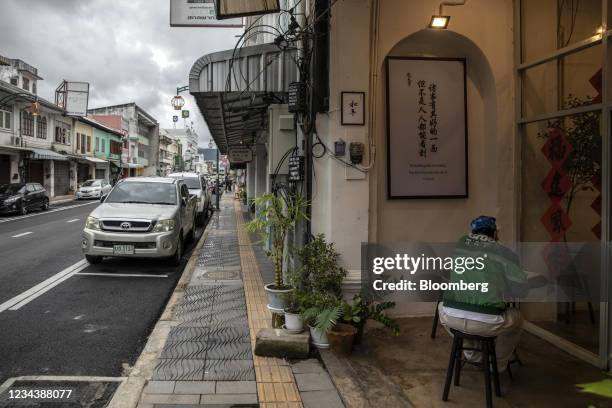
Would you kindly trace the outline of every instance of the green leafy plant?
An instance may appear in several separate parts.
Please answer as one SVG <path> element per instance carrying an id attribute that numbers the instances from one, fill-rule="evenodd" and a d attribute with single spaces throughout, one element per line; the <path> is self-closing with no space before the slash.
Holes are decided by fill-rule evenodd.
<path id="1" fill-rule="evenodd" d="M 313 239 L 296 252 L 300 265 L 296 271 L 296 277 L 300 280 L 295 282 L 297 288 L 304 292 L 331 293 L 340 299 L 342 295 L 342 283 L 348 272 L 339 265 L 340 254 L 336 250 L 334 244 L 326 242 L 325 238 L 323 234 L 319 234 Z"/>
<path id="2" fill-rule="evenodd" d="M 399 335 L 400 330 L 397 322 L 393 319 L 386 315 L 386 311 L 395 307 L 395 303 L 390 301 L 378 302 L 364 300 L 360 295 L 355 295 L 350 303 L 345 301 L 342 303 L 342 320 L 346 323 L 355 326 L 361 330 L 368 319 L 376 321 L 391 329 L 394 335 Z"/>
<path id="3" fill-rule="evenodd" d="M 302 298 L 302 311 L 301 315 L 303 320 L 316 329 L 324 333 L 328 332 L 338 321 L 342 315 L 342 308 L 340 299 L 330 293 L 313 293 L 309 294 L 304 294 Z"/>
<path id="4" fill-rule="evenodd" d="M 286 288 L 283 278 L 283 262 L 285 253 L 284 249 L 286 236 L 293 228 L 296 222 L 307 218 L 306 211 L 308 204 L 306 200 L 299 194 L 290 194 L 278 195 L 271 193 L 267 193 L 255 199 L 256 216 L 246 225 L 249 232 L 259 232 L 264 240 L 271 239 L 271 249 L 267 253 L 274 263 L 274 268 L 275 276 L 274 281 L 275 289 L 282 289 Z"/>

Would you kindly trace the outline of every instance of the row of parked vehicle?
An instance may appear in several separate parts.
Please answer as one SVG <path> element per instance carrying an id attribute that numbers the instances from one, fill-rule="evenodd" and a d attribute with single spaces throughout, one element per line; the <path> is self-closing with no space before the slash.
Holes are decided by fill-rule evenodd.
<path id="1" fill-rule="evenodd" d="M 186 241 L 193 239 L 197 225 L 203 222 L 211 209 L 211 195 L 206 180 L 196 173 L 176 173 L 163 177 L 135 177 L 121 180 L 107 193 L 100 196 L 102 204 L 92 211 L 87 218 L 83 232 L 81 246 L 88 262 L 94 264 L 102 262 L 104 257 L 132 257 L 169 258 L 174 265 L 180 264 Z"/>

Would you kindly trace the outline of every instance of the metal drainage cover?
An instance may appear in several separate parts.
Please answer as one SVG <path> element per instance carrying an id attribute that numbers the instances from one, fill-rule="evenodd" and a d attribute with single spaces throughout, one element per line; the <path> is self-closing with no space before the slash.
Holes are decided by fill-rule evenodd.
<path id="1" fill-rule="evenodd" d="M 116 381 L 103 382 L 75 381 L 33 381 L 17 380 L 0 395 L 0 408 L 103 408 L 107 406 L 120 383 Z"/>
<path id="2" fill-rule="evenodd" d="M 229 271 L 223 270 L 225 271 L 209 271 L 202 274 L 202 278 L 212 280 L 240 280 L 240 271 Z"/>

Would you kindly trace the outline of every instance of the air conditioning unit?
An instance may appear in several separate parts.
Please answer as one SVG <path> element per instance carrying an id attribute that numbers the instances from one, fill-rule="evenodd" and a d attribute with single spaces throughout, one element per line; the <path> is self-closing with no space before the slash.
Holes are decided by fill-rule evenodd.
<path id="1" fill-rule="evenodd" d="M 16 146 L 21 146 L 21 137 L 17 136 L 11 136 L 11 145 Z"/>

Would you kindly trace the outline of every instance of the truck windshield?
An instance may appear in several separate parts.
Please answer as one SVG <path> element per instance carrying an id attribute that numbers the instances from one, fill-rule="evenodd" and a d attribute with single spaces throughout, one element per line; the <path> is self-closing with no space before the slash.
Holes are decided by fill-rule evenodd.
<path id="1" fill-rule="evenodd" d="M 175 184 L 165 183 L 143 182 L 124 182 L 117 184 L 105 202 L 110 203 L 124 203 L 147 204 L 173 205 L 177 205 L 177 193 Z"/>

